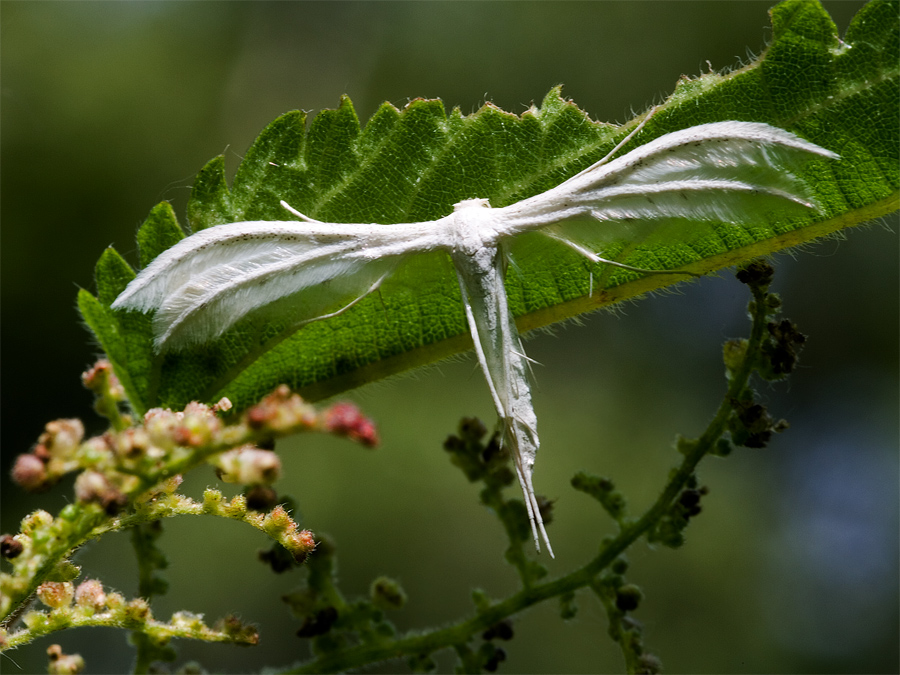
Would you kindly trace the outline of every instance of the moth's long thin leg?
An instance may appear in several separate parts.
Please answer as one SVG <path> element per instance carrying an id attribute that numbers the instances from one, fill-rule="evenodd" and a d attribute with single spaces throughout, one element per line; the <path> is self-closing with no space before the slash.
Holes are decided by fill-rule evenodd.
<path id="1" fill-rule="evenodd" d="M 304 320 L 296 324 L 296 329 L 310 323 L 338 316 L 343 313 L 372 293 L 378 290 L 385 279 L 390 275 L 393 269 L 380 277 L 366 290 L 362 294 L 339 309 L 333 312 L 309 319 Z"/>
<path id="2" fill-rule="evenodd" d="M 280 205 L 288 211 L 302 220 L 309 223 L 319 223 L 323 222 L 311 218 L 303 214 L 291 206 L 286 202 L 284 200 L 280 200 Z"/>
<path id="3" fill-rule="evenodd" d="M 604 157 L 580 172 L 568 180 L 576 178 L 606 163 L 625 145 L 638 133 L 640 132 L 645 125 L 657 111 L 658 107 L 653 107 L 638 125 Z"/>
<path id="4" fill-rule="evenodd" d="M 655 270 L 636 267 L 615 261 L 603 258 L 594 253 L 588 249 L 572 241 L 549 232 L 544 234 L 568 246 L 594 263 L 602 263 L 633 271 L 650 274 L 678 274 L 699 277 L 704 275 L 684 270 Z M 591 274 L 591 292 L 593 285 L 593 278 Z"/>

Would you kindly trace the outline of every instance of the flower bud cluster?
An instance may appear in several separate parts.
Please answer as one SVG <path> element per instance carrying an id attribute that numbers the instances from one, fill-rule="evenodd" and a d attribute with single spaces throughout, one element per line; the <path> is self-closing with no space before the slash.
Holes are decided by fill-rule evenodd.
<path id="1" fill-rule="evenodd" d="M 48 673 L 51 675 L 76 675 L 84 670 L 85 664 L 84 659 L 78 654 L 74 654 L 70 655 L 64 654 L 60 645 L 54 644 L 47 649 L 47 653 L 49 660 Z"/>
<path id="2" fill-rule="evenodd" d="M 68 551 L 73 541 L 82 541 L 84 534 L 99 522 L 107 519 L 98 506 L 81 507 L 70 503 L 55 520 L 47 511 L 37 510 L 22 519 L 20 533 L 13 537 L 6 535 L 2 537 L 4 555 L 14 572 L 0 574 L 0 616 L 5 616 L 34 590 L 35 577 L 41 572 L 41 579 L 48 583 L 55 584 L 70 582 L 80 574 L 80 568 L 64 558 L 59 559 L 58 550 Z M 66 598 L 65 587 L 49 585 L 42 589 L 50 603 L 55 597 Z M 47 564 L 53 560 L 59 560 L 55 564 Z"/>
<path id="3" fill-rule="evenodd" d="M 108 476 L 95 470 L 85 470 L 76 477 L 74 488 L 76 498 L 79 502 L 100 504 L 108 515 L 115 515 L 127 504 L 127 496 L 112 483 Z"/>
<path id="4" fill-rule="evenodd" d="M 318 414 L 315 408 L 306 402 L 298 395 L 291 392 L 290 388 L 285 385 L 280 385 L 270 394 L 262 399 L 259 403 L 248 409 L 244 416 L 244 420 L 251 429 L 258 431 L 286 431 L 290 429 L 315 429 L 318 421 Z"/>
<path id="5" fill-rule="evenodd" d="M 78 419 L 49 422 L 32 451 L 18 457 L 11 473 L 14 480 L 28 491 L 48 488 L 67 472 L 81 471 L 73 483 L 76 501 L 63 508 L 57 519 L 41 509 L 24 518 L 20 534 L 0 536 L 0 554 L 13 566 L 13 574 L 0 573 L 0 615 L 6 615 L 27 600 L 39 582 L 65 583 L 77 577 L 77 568 L 67 561 L 74 549 L 97 534 L 141 521 L 146 522 L 173 515 L 209 512 L 244 520 L 274 537 L 299 562 L 317 546 L 311 532 L 299 528 L 282 507 L 276 507 L 267 515 L 258 512 L 274 505 L 277 494 L 261 500 L 255 492 L 251 510 L 244 495 L 227 502 L 205 496 L 203 505 L 175 493 L 185 472 L 210 460 L 217 465 L 223 479 L 262 488 L 279 478 L 281 461 L 272 451 L 249 445 L 304 430 L 333 432 L 371 446 L 378 442 L 373 423 L 348 403 L 319 412 L 283 385 L 245 413 L 237 424 L 226 425 L 216 413 L 227 411 L 232 405 L 225 397 L 213 406 L 194 402 L 179 412 L 157 408 L 147 412 L 141 425 L 122 427 L 132 420 L 111 412 L 112 430 L 84 441 L 84 427 Z M 121 391 L 108 363 L 100 362 L 83 376 L 86 386 L 106 394 Z M 63 590 L 48 585 L 42 592 L 50 601 Z"/>
<path id="6" fill-rule="evenodd" d="M 582 471 L 576 474 L 571 481 L 572 487 L 593 497 L 598 501 L 606 512 L 617 522 L 622 524 L 627 514 L 627 505 L 624 495 L 616 489 L 614 484 L 610 479 L 592 475 Z"/>
<path id="7" fill-rule="evenodd" d="M 48 488 L 67 472 L 88 468 L 75 482 L 78 501 L 98 503 L 112 516 L 119 511 L 141 482 L 135 476 L 164 478 L 182 472 L 216 453 L 270 437 L 306 430 L 324 431 L 344 436 L 370 447 L 377 445 L 378 437 L 374 423 L 350 403 L 339 403 L 321 413 L 283 385 L 245 413 L 238 424 L 226 426 L 217 413 L 231 409 L 231 402 L 225 397 L 211 407 L 197 402 L 189 403 L 182 412 L 154 407 L 144 415 L 143 424 L 108 432 L 83 442 L 84 428 L 78 419 L 49 422 L 33 450 L 18 457 L 12 471 L 13 480 L 28 491 Z M 214 460 L 224 480 L 250 485 L 272 483 L 280 473 L 280 460 L 271 452 L 257 448 L 240 447 Z M 84 375 L 85 384 L 92 388 L 111 386 L 114 378 L 108 363 L 102 361 Z"/>
<path id="8" fill-rule="evenodd" d="M 276 432 L 280 435 L 290 431 L 313 430 L 325 431 L 347 437 L 369 447 L 376 447 L 379 442 L 377 431 L 373 421 L 363 415 L 355 405 L 346 402 L 338 403 L 320 413 L 298 395 L 291 392 L 287 385 L 281 385 L 273 392 L 247 411 L 244 416 L 244 423 L 255 432 L 268 431 Z"/>
<path id="9" fill-rule="evenodd" d="M 37 597 L 50 611 L 31 610 L 21 618 L 25 628 L 4 636 L 7 645 L 15 646 L 54 631 L 78 626 L 116 626 L 145 633 L 163 642 L 175 637 L 245 644 L 255 644 L 259 641 L 256 629 L 232 617 L 222 620 L 216 628 L 210 628 L 203 623 L 201 616 L 182 611 L 174 614 L 168 623 L 156 621 L 146 600 L 138 597 L 128 602 L 120 593 L 106 593 L 98 580 L 88 579 L 76 586 L 70 582 L 45 582 L 37 588 Z M 51 655 L 51 662 L 60 662 Z"/>
<path id="10" fill-rule="evenodd" d="M 194 448 L 205 446 L 218 439 L 224 425 L 211 407 L 198 402 L 190 402 L 182 412 L 174 412 L 167 409 L 153 408 L 144 415 L 144 428 L 151 445 L 166 451 L 172 451 L 176 446 Z"/>
<path id="11" fill-rule="evenodd" d="M 105 359 L 101 359 L 90 369 L 82 374 L 82 382 L 85 387 L 94 392 L 96 396 L 94 408 L 97 413 L 109 419 L 114 429 L 119 430 L 126 428 L 132 424 L 131 417 L 120 412 L 119 405 L 126 397 L 125 390 L 114 373 L 111 363 Z"/>
<path id="12" fill-rule="evenodd" d="M 124 390 L 119 380 L 113 371 L 111 363 L 105 359 L 100 359 L 88 370 L 81 375 L 83 385 L 91 391 L 101 396 L 108 396 L 118 401 L 124 400 L 125 396 Z"/>
<path id="13" fill-rule="evenodd" d="M 127 614 L 134 614 L 132 605 L 140 600 L 127 603 L 122 595 L 115 593 L 106 594 L 100 581 L 89 579 L 75 586 L 72 582 L 45 582 L 38 587 L 36 594 L 39 600 L 51 610 L 49 613 L 36 610 L 28 612 L 23 618 L 23 622 L 28 629 L 37 635 L 77 625 L 84 625 L 90 618 L 95 620 L 91 623 L 114 622 L 123 618 Z"/>
<path id="14" fill-rule="evenodd" d="M 317 547 L 313 533 L 308 530 L 301 530 L 298 524 L 282 505 L 277 505 L 268 514 L 262 514 L 249 509 L 245 495 L 238 495 L 227 501 L 219 490 L 207 489 L 204 493 L 202 512 L 243 521 L 263 531 L 282 545 L 293 557 L 298 562 L 302 562 Z"/>

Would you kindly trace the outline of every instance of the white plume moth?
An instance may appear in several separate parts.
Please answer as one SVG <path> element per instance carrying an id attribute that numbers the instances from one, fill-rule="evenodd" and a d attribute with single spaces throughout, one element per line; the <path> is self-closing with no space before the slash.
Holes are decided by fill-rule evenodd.
<path id="1" fill-rule="evenodd" d="M 750 224 L 763 218 L 775 205 L 817 209 L 804 184 L 787 167 L 813 156 L 836 159 L 839 155 L 767 124 L 730 121 L 700 125 L 662 136 L 610 162 L 610 157 L 643 126 L 639 126 L 605 158 L 548 191 L 501 208 L 492 208 L 486 199 L 469 199 L 456 204 L 451 214 L 434 221 L 402 224 L 350 224 L 318 222 L 281 203 L 301 221 L 254 221 L 218 225 L 191 235 L 161 254 L 138 274 L 111 306 L 115 309 L 155 311 L 153 322 L 156 350 L 163 352 L 213 340 L 254 310 L 288 308 L 296 326 L 334 316 L 375 290 L 405 259 L 425 252 L 446 251 L 456 271 L 465 314 L 479 362 L 503 428 L 503 442 L 513 456 L 538 551 L 541 538 L 553 556 L 531 482 L 539 442 L 525 353 L 507 300 L 504 277 L 517 236 L 532 231 L 564 243 L 594 263 L 622 264 L 600 257 L 612 240 L 638 241 L 671 222 Z"/>

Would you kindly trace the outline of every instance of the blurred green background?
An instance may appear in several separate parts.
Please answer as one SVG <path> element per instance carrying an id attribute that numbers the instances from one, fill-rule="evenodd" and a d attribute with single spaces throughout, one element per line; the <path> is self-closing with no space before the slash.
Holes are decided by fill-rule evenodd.
<path id="1" fill-rule="evenodd" d="M 24 495 L 5 478 L 14 455 L 29 449 L 48 419 L 80 416 L 93 433 L 104 430 L 78 377 L 98 354 L 73 307 L 77 286 L 93 290 L 92 265 L 110 243 L 135 264 L 134 232 L 153 204 L 169 199 L 182 216 L 194 174 L 213 156 L 224 151 L 232 173 L 260 129 L 285 110 L 331 108 L 347 92 L 363 121 L 385 100 L 401 106 L 412 97 L 437 97 L 470 113 L 487 100 L 519 114 L 557 84 L 596 120 L 622 122 L 669 94 L 679 76 L 735 66 L 761 51 L 770 32 L 766 2 L 309 3 L 287 2 L 4 2 L 0 32 L 2 92 L 2 532 L 17 532 L 19 519 L 38 505 L 54 512 L 72 498 L 70 481 L 41 497 Z M 647 599 L 634 615 L 646 625 L 646 646 L 661 657 L 668 672 L 898 672 L 898 260 L 896 232 L 876 224 L 778 258 L 776 282 L 790 316 L 810 337 L 800 368 L 787 385 L 762 386 L 762 397 L 793 426 L 766 450 L 746 450 L 702 466 L 701 478 L 711 491 L 682 551 L 635 546 L 629 578 L 643 587 Z M 336 538 L 343 590 L 362 594 L 380 573 L 400 579 L 411 600 L 394 618 L 401 630 L 450 622 L 471 613 L 470 590 L 478 586 L 499 599 L 515 589 L 515 574 L 503 561 L 502 530 L 440 448 L 463 414 L 494 421 L 488 393 L 470 356 L 350 394 L 379 424 L 383 445 L 374 452 L 331 438 L 309 436 L 278 444 L 286 467 L 279 489 L 298 498 L 305 526 Z M 747 332 L 745 288 L 724 273 L 530 339 L 528 355 L 540 362 L 536 400 L 543 441 L 535 478 L 538 491 L 558 500 L 550 533 L 558 558 L 542 560 L 555 575 L 570 571 L 591 556 L 611 524 L 596 504 L 567 485 L 579 469 L 613 476 L 637 509 L 653 500 L 676 456 L 670 445 L 676 433 L 696 434 L 703 428 L 723 392 L 720 342 Z M 299 582 L 301 571 L 274 576 L 254 560 L 265 537 L 229 521 L 181 519 L 168 522 L 162 545 L 171 558 L 171 592 L 154 604 L 159 618 L 183 608 L 214 619 L 233 610 L 262 627 L 262 643 L 253 649 L 180 643 L 180 661 L 196 657 L 213 672 L 248 672 L 308 657 L 281 597 Z M 623 668 L 598 604 L 585 594 L 576 620 L 563 624 L 553 606 L 539 606 L 518 619 L 502 672 L 609 672 Z M 44 640 L 0 660 L 2 672 L 42 672 L 51 641 L 83 654 L 91 673 L 121 673 L 132 657 L 123 632 L 83 629 Z M 78 553 L 85 573 L 130 596 L 136 592 L 136 568 L 126 536 L 117 534 Z M 841 32 L 862 2 L 826 2 Z M 217 480 L 210 469 L 191 479 L 184 490 L 194 496 Z"/>

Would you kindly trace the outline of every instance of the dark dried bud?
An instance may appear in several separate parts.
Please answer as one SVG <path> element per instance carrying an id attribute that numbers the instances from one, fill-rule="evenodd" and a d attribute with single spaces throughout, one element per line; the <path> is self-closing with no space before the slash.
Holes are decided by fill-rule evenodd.
<path id="1" fill-rule="evenodd" d="M 294 556 L 289 551 L 279 544 L 275 544 L 268 550 L 259 551 L 258 556 L 260 561 L 270 566 L 273 572 L 280 574 L 292 568 L 295 564 Z"/>
<path id="2" fill-rule="evenodd" d="M 338 612 L 336 608 L 332 607 L 327 607 L 317 612 L 314 616 L 306 618 L 300 629 L 296 633 L 298 637 L 305 638 L 313 637 L 327 633 L 338 618 Z"/>
<path id="3" fill-rule="evenodd" d="M 756 259 L 737 271 L 736 278 L 742 283 L 754 286 L 766 286 L 770 284 L 774 275 L 774 269 L 767 261 L 760 259 Z"/>
<path id="4" fill-rule="evenodd" d="M 487 429 L 480 419 L 472 417 L 470 418 L 464 418 L 460 421 L 459 430 L 459 435 L 463 440 L 471 442 L 477 442 L 487 433 Z"/>
<path id="5" fill-rule="evenodd" d="M 556 500 L 552 500 L 542 495 L 537 495 L 536 498 L 539 511 L 544 524 L 547 525 L 552 522 L 553 514 L 553 507 Z"/>
<path id="6" fill-rule="evenodd" d="M 498 639 L 506 641 L 511 640 L 514 634 L 511 620 L 507 619 L 492 626 L 482 634 L 482 638 L 487 641 Z"/>
<path id="7" fill-rule="evenodd" d="M 627 584 L 616 590 L 616 607 L 623 612 L 634 611 L 639 605 L 640 601 L 643 597 L 641 590 L 635 585 L 631 584 Z"/>
<path id="8" fill-rule="evenodd" d="M 4 558 L 9 559 L 13 559 L 19 556 L 23 552 L 24 548 L 23 544 L 13 536 L 5 533 L 0 539 L 0 554 Z"/>
<path id="9" fill-rule="evenodd" d="M 262 485 L 254 485 L 245 491 L 245 497 L 247 501 L 247 508 L 256 511 L 266 512 L 273 508 L 278 502 L 277 493 L 273 487 Z"/>
<path id="10" fill-rule="evenodd" d="M 496 672 L 500 663 L 506 659 L 506 652 L 501 648 L 495 647 L 490 657 L 485 660 L 484 669 L 489 672 Z"/>

